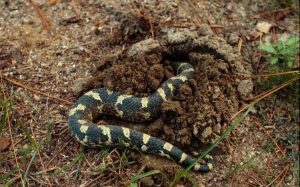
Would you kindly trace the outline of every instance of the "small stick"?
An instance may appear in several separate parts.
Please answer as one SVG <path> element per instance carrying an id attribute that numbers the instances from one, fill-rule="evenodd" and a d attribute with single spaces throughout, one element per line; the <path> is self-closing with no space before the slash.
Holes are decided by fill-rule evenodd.
<path id="1" fill-rule="evenodd" d="M 255 124 L 262 128 L 263 132 L 270 138 L 277 148 L 279 150 L 283 157 L 285 156 L 285 154 L 280 147 L 275 141 L 272 137 L 265 129 L 265 127 L 264 127 L 260 124 L 258 122 L 254 122 Z"/>
<path id="2" fill-rule="evenodd" d="M 263 95 L 254 101 L 253 103 L 256 102 L 257 102 L 265 98 L 279 90 L 285 87 L 291 83 L 299 79 L 300 77 L 300 76 L 296 76 L 298 77 L 295 77 L 291 79 L 280 85 L 274 89 L 272 89 L 269 91 L 265 92 L 265 94 L 264 95 L 260 94 L 261 95 Z M 231 116 L 230 120 L 232 120 L 242 112 L 246 109 L 252 105 L 250 104 L 245 105 L 247 106 L 241 107 L 243 108 L 238 111 L 238 112 Z"/>
<path id="3" fill-rule="evenodd" d="M 71 3 L 74 10 L 75 16 L 76 14 L 77 19 L 81 19 L 79 11 L 77 7 L 76 0 L 72 0 Z"/>
<path id="4" fill-rule="evenodd" d="M 50 95 L 42 92 L 42 91 L 36 89 L 29 86 L 24 85 L 20 83 L 15 80 L 13 80 L 4 76 L 0 74 L 0 78 L 1 77 L 5 80 L 11 83 L 21 87 L 23 88 L 31 91 L 38 94 L 51 98 L 55 100 L 61 101 L 67 104 L 72 104 L 72 102 L 68 100 L 64 99 L 61 99 Z"/>
<path id="5" fill-rule="evenodd" d="M 45 170 L 39 171 L 35 173 L 31 173 L 32 176 L 33 174 L 33 176 L 45 173 L 52 171 L 57 169 L 57 167 L 51 167 L 53 168 L 49 168 Z"/>
<path id="6" fill-rule="evenodd" d="M 289 169 L 289 165 L 287 165 L 280 173 L 277 177 L 270 182 L 266 187 L 270 187 L 282 174 L 287 173 L 285 172 Z"/>
<path id="7" fill-rule="evenodd" d="M 256 75 L 253 77 L 267 77 L 276 76 L 285 75 L 289 74 L 300 73 L 300 71 L 298 70 L 294 71 L 292 71 L 282 72 L 277 73 L 263 74 Z"/>
<path id="8" fill-rule="evenodd" d="M 49 21 L 44 14 L 37 5 L 34 1 L 35 0 L 28 0 L 32 6 L 33 6 L 35 10 L 42 22 L 45 29 L 47 29 L 49 32 L 51 29 L 51 25 Z"/>
<path id="9" fill-rule="evenodd" d="M 286 169 L 283 176 L 276 186 L 277 187 L 279 187 L 282 182 L 284 179 L 288 171 L 288 169 Z"/>
<path id="10" fill-rule="evenodd" d="M 47 162 L 49 163 L 46 163 L 45 168 L 49 168 L 48 167 L 51 163 L 58 155 L 61 151 L 65 149 L 66 146 L 70 143 L 72 139 L 70 139 L 64 144 L 66 145 L 62 146 L 62 148 L 56 152 L 54 156 L 50 159 L 51 160 Z"/>

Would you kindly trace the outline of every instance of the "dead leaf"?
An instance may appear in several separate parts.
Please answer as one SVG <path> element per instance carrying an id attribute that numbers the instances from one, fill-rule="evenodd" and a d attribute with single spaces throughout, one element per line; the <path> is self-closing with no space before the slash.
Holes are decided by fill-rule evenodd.
<path id="1" fill-rule="evenodd" d="M 10 139 L 4 137 L 0 137 L 0 151 L 4 151 L 8 149 L 11 144 Z"/>

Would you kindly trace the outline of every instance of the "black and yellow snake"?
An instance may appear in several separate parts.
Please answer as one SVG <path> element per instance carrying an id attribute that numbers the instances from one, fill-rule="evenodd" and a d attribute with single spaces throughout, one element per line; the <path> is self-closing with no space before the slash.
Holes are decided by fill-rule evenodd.
<path id="1" fill-rule="evenodd" d="M 123 95 L 117 92 L 111 91 L 106 88 L 101 88 L 92 90 L 86 93 L 79 98 L 70 110 L 68 122 L 71 133 L 78 141 L 87 146 L 94 147 L 105 146 L 117 146 L 121 144 L 133 149 L 137 149 L 145 152 L 160 155 L 176 161 L 178 163 L 188 167 L 194 160 L 193 158 L 174 145 L 149 135 L 132 129 L 114 125 L 97 125 L 92 122 L 100 115 L 114 115 L 125 120 L 136 121 L 143 121 L 152 120 L 158 117 L 160 113 L 162 103 L 168 100 L 171 100 L 175 92 L 182 83 L 194 77 L 194 69 L 191 64 L 184 62 L 172 62 L 172 65 L 177 75 L 165 81 L 153 94 L 148 97 L 136 97 L 132 95 Z M 212 165 L 209 161 L 207 164 L 203 164 L 197 163 L 192 169 L 196 171 L 208 171 L 212 169 Z"/>

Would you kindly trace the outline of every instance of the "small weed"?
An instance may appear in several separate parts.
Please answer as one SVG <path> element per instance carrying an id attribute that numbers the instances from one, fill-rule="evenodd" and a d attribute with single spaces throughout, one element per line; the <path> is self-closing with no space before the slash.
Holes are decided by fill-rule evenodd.
<path id="1" fill-rule="evenodd" d="M 133 153 L 129 151 L 131 150 L 126 149 L 125 148 L 123 152 L 122 150 L 122 154 L 118 160 L 114 162 L 112 166 L 114 170 L 117 170 L 124 167 L 124 166 L 128 166 L 133 164 L 136 162 L 134 161 L 129 161 L 129 159 L 130 155 L 128 155 Z"/>
<path id="2" fill-rule="evenodd" d="M 252 157 L 248 160 L 246 162 L 242 162 L 237 166 L 230 171 L 226 174 L 225 178 L 227 178 L 231 176 L 236 173 L 249 168 L 257 168 L 258 166 L 254 163 L 254 159 L 255 159 L 259 156 L 257 153 L 256 155 Z"/>
<path id="3" fill-rule="evenodd" d="M 291 6 L 295 1 L 296 0 L 273 0 L 273 2 L 274 2 L 282 8 L 286 8 Z"/>
<path id="4" fill-rule="evenodd" d="M 2 107 L 2 111 L 3 111 L 1 116 L 0 127 L 0 137 L 5 126 L 8 115 L 7 110 L 7 102 L 5 97 L 3 97 Z"/>
<path id="5" fill-rule="evenodd" d="M 279 69 L 278 68 L 279 72 L 281 70 L 285 71 L 290 69 L 295 65 L 296 61 L 297 54 L 299 53 L 299 37 L 297 36 L 293 36 L 291 37 L 285 41 L 280 41 L 276 44 L 265 43 L 260 45 L 259 49 L 272 55 L 269 59 L 269 63 L 274 66 L 277 65 Z"/>
<path id="6" fill-rule="evenodd" d="M 0 101 L 2 101 L 2 103 L 0 107 L 0 108 L 2 112 L 1 111 L 0 124 L 0 137 L 2 133 L 9 116 L 9 111 L 12 111 L 13 101 L 13 91 L 11 88 L 10 95 L 8 102 L 6 96 L 1 94 L 2 98 L 0 98 Z"/>
<path id="7" fill-rule="evenodd" d="M 138 180 L 142 179 L 142 178 L 157 174 L 161 174 L 161 171 L 159 170 L 153 170 L 143 173 L 142 173 L 145 168 L 144 165 L 137 173 L 137 174 L 132 177 L 134 178 L 132 178 L 129 186 L 132 187 L 137 187 L 138 185 Z"/>
<path id="8" fill-rule="evenodd" d="M 289 79 L 294 76 L 299 76 L 299 71 L 294 71 L 293 72 L 294 68 L 299 68 L 297 63 L 297 59 L 299 54 L 299 36 L 293 36 L 285 41 L 280 41 L 276 44 L 272 44 L 266 43 L 259 45 L 259 49 L 271 55 L 268 59 L 269 64 L 268 68 L 268 72 L 278 74 L 278 76 L 270 76 L 267 80 L 263 81 L 262 85 L 263 89 L 269 89 L 276 85 L 285 81 Z M 289 96 L 292 102 L 298 105 L 299 103 L 299 81 L 295 81 L 287 88 L 290 93 Z"/>
<path id="9" fill-rule="evenodd" d="M 12 177 L 13 175 L 17 173 L 19 169 L 17 168 L 13 168 L 15 169 L 11 169 L 8 173 L 2 174 L 0 176 L 0 181 L 2 181 L 7 180 L 7 179 Z"/>
<path id="10" fill-rule="evenodd" d="M 36 147 L 33 153 L 30 161 L 24 174 L 24 178 L 28 184 L 28 177 L 27 179 L 28 173 L 29 172 L 33 162 L 35 158 L 38 151 L 38 150 Z"/>

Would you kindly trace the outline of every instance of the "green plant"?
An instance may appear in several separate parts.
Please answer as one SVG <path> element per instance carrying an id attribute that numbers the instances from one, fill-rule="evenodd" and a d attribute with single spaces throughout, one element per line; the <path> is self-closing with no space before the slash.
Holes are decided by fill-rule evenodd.
<path id="1" fill-rule="evenodd" d="M 299 37 L 297 36 L 293 36 L 284 41 L 280 41 L 276 44 L 265 43 L 260 45 L 259 49 L 272 55 L 269 59 L 269 63 L 272 65 L 279 65 L 277 66 L 281 69 L 278 70 L 286 70 L 290 69 L 295 65 L 296 61 L 297 55 L 299 52 Z"/>
<path id="2" fill-rule="evenodd" d="M 273 2 L 274 2 L 279 6 L 282 8 L 290 7 L 295 1 L 296 0 L 273 0 Z"/>
<path id="3" fill-rule="evenodd" d="M 158 174 L 162 174 L 160 170 L 153 170 L 146 172 L 143 173 L 143 171 L 145 168 L 145 166 L 144 166 L 136 173 L 138 174 L 134 175 L 130 182 L 130 185 L 128 186 L 133 187 L 137 187 L 138 185 L 138 181 L 143 178 L 148 177 L 152 175 Z"/>

